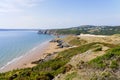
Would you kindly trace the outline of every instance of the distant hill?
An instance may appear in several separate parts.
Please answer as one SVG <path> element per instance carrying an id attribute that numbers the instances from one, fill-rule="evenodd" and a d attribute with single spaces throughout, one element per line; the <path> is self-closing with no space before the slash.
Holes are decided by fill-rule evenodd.
<path id="1" fill-rule="evenodd" d="M 44 30 L 40 30 L 39 33 L 52 34 L 73 34 L 78 35 L 82 33 L 87 34 L 103 35 L 107 35 L 120 34 L 120 26 L 98 26 L 88 25 L 84 25 L 82 26 L 74 27 L 70 28 L 60 29 L 52 29 Z"/>

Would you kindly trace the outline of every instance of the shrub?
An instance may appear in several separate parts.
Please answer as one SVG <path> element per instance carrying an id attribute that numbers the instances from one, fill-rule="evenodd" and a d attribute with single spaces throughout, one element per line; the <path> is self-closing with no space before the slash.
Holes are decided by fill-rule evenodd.
<path id="1" fill-rule="evenodd" d="M 94 49 L 95 52 L 100 51 L 102 51 L 102 47 L 100 46 Z"/>
<path id="2" fill-rule="evenodd" d="M 77 75 L 77 72 L 73 72 L 73 73 L 67 75 L 65 79 L 66 80 L 73 80 L 73 77 L 74 79 Z"/>
<path id="3" fill-rule="evenodd" d="M 100 56 L 94 59 L 87 63 L 93 67 L 100 68 L 109 68 L 109 67 L 113 69 L 114 67 L 114 69 L 118 67 L 120 65 L 118 65 L 120 54 L 120 46 L 118 46 L 115 48 L 110 49 L 107 53 L 102 56 Z M 114 59 L 114 60 L 113 61 L 113 59 Z M 111 62 L 111 60 L 112 60 L 112 61 Z"/>
<path id="4" fill-rule="evenodd" d="M 117 69 L 119 65 L 118 64 L 116 60 L 112 60 L 110 66 L 110 68 L 115 69 Z"/>

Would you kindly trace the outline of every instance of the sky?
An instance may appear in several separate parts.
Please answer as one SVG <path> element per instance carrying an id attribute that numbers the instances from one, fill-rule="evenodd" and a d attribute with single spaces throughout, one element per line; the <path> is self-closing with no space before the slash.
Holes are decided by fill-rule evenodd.
<path id="1" fill-rule="evenodd" d="M 0 0 L 0 28 L 11 29 L 45 29 L 50 28 L 63 28 L 74 27 L 82 25 L 120 25 L 120 0 Z"/>

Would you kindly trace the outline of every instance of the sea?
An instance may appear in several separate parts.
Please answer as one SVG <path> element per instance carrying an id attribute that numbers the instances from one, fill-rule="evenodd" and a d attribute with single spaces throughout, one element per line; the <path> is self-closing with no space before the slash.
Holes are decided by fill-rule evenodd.
<path id="1" fill-rule="evenodd" d="M 49 41 L 53 39 L 55 37 L 51 35 L 39 34 L 36 32 L 38 31 L 0 31 L 0 69 L 5 68 L 3 67 L 15 61 L 16 60 L 20 59 L 20 58 L 26 54 L 28 53 L 26 52 L 28 52 L 37 46 L 44 43 Z"/>

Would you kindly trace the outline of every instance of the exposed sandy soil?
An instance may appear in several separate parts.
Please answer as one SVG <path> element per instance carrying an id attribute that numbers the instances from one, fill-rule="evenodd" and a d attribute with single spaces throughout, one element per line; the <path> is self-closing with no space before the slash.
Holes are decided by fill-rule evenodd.
<path id="1" fill-rule="evenodd" d="M 101 42 L 113 44 L 120 44 L 120 36 L 115 35 L 111 36 L 97 35 L 86 34 L 85 34 L 78 35 L 79 38 L 85 40 L 89 43 L 94 42 Z"/>

